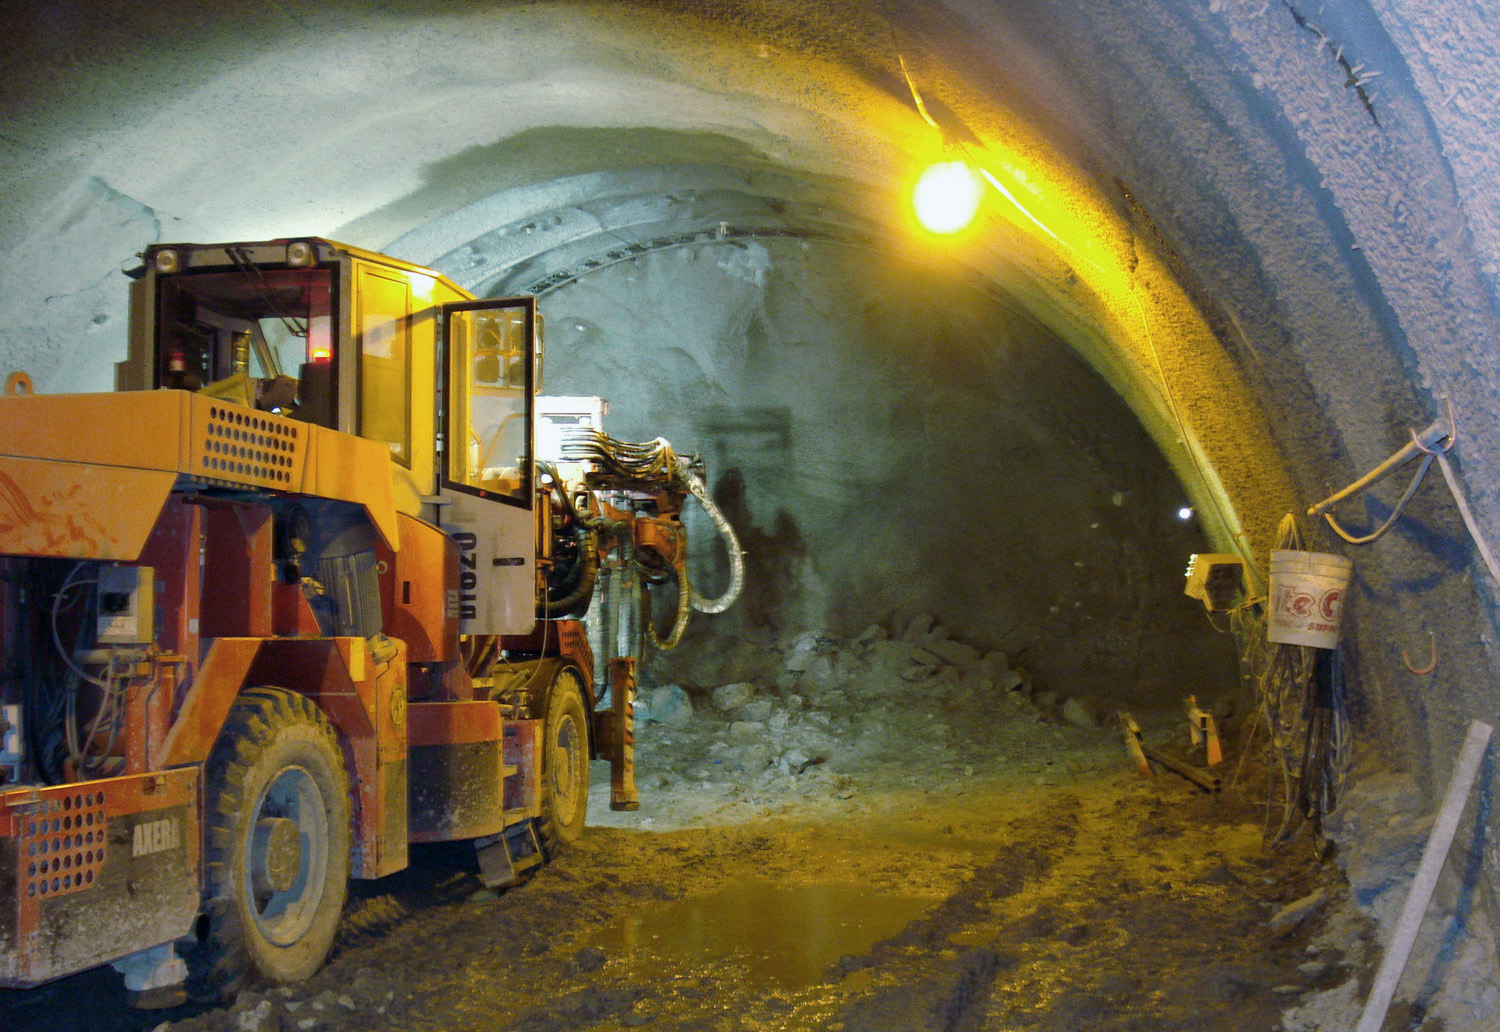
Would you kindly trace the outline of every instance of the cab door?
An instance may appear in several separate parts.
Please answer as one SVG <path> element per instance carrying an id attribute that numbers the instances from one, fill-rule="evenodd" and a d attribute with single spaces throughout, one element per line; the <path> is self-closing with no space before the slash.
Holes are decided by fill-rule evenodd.
<path id="1" fill-rule="evenodd" d="M 444 306 L 442 382 L 439 392 L 439 499 L 442 528 L 460 545 L 461 563 L 459 607 L 462 634 L 526 634 L 536 621 L 536 559 L 534 431 L 534 402 L 538 332 L 534 297 L 463 302 Z"/>

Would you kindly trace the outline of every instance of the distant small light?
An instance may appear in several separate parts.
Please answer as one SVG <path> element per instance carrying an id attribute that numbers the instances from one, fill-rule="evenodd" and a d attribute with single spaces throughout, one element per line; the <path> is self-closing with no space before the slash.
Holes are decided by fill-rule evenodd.
<path id="1" fill-rule="evenodd" d="M 976 215 L 982 194 L 982 183 L 968 164 L 962 161 L 951 161 L 933 165 L 922 174 L 914 188 L 913 202 L 918 220 L 929 231 L 942 234 L 958 232 L 968 226 Z"/>
<path id="2" fill-rule="evenodd" d="M 1177 516 L 1179 520 L 1184 521 L 1191 520 L 1195 514 L 1195 509 L 1185 506 L 1177 509 Z"/>

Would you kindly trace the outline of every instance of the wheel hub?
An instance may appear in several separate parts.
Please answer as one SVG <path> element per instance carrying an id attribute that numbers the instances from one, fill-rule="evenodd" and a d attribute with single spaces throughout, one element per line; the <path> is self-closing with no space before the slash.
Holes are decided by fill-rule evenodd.
<path id="1" fill-rule="evenodd" d="M 277 817 L 263 817 L 256 825 L 251 859 L 252 879 L 256 892 L 262 894 L 286 892 L 294 885 L 301 867 L 302 859 L 301 835 L 294 820 Z"/>

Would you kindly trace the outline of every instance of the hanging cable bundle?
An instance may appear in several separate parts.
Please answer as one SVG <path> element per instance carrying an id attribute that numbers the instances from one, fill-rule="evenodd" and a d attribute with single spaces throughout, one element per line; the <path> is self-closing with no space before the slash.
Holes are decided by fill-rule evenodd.
<path id="1" fill-rule="evenodd" d="M 1268 787 L 1266 839 L 1273 843 L 1286 842 L 1307 819 L 1320 834 L 1325 816 L 1336 806 L 1351 754 L 1351 734 L 1341 651 L 1272 643 L 1265 638 L 1265 614 L 1247 608 L 1236 628 L 1247 645 L 1260 713 L 1269 734 L 1268 750 L 1272 771 Z M 1286 516 L 1279 527 L 1276 549 L 1304 551 L 1304 540 L 1293 516 Z"/>

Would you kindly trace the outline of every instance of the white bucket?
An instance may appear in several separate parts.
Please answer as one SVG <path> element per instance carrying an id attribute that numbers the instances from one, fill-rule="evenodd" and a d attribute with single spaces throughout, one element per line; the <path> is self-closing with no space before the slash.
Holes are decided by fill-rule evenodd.
<path id="1" fill-rule="evenodd" d="M 1332 554 L 1274 549 L 1271 554 L 1267 635 L 1270 643 L 1299 645 L 1328 649 L 1337 648 L 1345 592 L 1351 576 L 1352 564 L 1348 558 Z"/>

